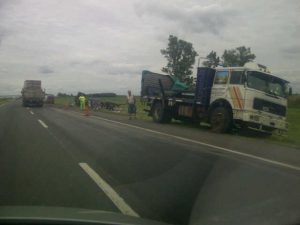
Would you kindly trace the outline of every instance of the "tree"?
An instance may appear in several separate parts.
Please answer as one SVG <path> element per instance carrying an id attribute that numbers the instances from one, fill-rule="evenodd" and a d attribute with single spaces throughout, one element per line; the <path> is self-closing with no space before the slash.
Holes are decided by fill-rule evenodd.
<path id="1" fill-rule="evenodd" d="M 240 66 L 244 66 L 245 63 L 253 61 L 256 57 L 255 54 L 253 54 L 251 53 L 251 49 L 249 48 L 244 47 L 246 46 L 241 46 L 236 48 L 238 52 L 239 58 L 239 62 Z"/>
<path id="2" fill-rule="evenodd" d="M 207 67 L 211 67 L 214 68 L 218 66 L 220 62 L 220 58 L 217 55 L 215 51 L 211 51 L 207 56 L 206 55 L 207 61 L 205 61 L 204 60 L 203 65 Z"/>
<path id="3" fill-rule="evenodd" d="M 166 66 L 162 68 L 162 72 L 169 73 L 167 74 L 173 75 L 179 79 L 180 81 L 185 82 L 190 85 L 193 81 L 193 79 L 191 78 L 193 66 L 195 62 L 195 57 L 199 55 L 197 53 L 194 49 L 192 43 L 187 42 L 183 40 L 179 39 L 175 36 L 171 35 L 169 35 L 169 41 L 167 49 L 163 49 L 162 48 L 161 53 L 167 60 L 167 64 Z"/>
<path id="4" fill-rule="evenodd" d="M 69 96 L 65 93 L 58 92 L 57 95 L 57 97 L 64 97 Z"/>
<path id="5" fill-rule="evenodd" d="M 225 50 L 222 57 L 223 61 L 223 66 L 227 67 L 228 66 L 239 66 L 238 57 L 235 49 L 230 49 L 232 50 Z"/>
<path id="6" fill-rule="evenodd" d="M 251 49 L 244 46 L 241 46 L 234 49 L 229 50 L 225 50 L 222 57 L 224 66 L 244 66 L 245 63 L 253 61 L 256 57 L 254 53 L 253 55 L 251 52 Z"/>

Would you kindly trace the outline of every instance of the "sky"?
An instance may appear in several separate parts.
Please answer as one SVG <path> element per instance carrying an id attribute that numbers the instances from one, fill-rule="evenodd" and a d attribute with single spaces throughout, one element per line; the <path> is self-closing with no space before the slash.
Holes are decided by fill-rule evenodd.
<path id="1" fill-rule="evenodd" d="M 273 73 L 290 81 L 295 92 L 300 92 L 300 0 L 163 0 L 140 1 L 136 0 L 21 0 L 0 0 L 0 95 L 11 95 L 20 94 L 24 80 L 31 79 L 42 80 L 42 84 L 47 93 L 55 94 L 59 92 L 76 94 L 79 90 L 87 93 L 112 92 L 119 94 L 124 94 L 130 89 L 137 95 L 140 90 L 140 83 L 142 70 L 149 70 L 155 72 L 161 72 L 161 68 L 166 65 L 166 59 L 160 54 L 160 49 L 166 48 L 169 34 L 177 36 L 181 39 L 191 42 L 201 58 L 205 57 L 212 49 L 221 56 L 224 50 L 244 45 L 251 48 L 252 52 L 256 55 L 256 62 L 268 66 Z"/>

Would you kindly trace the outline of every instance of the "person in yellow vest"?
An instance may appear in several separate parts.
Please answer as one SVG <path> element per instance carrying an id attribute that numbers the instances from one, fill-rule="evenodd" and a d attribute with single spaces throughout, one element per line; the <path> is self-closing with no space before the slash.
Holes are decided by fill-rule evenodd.
<path id="1" fill-rule="evenodd" d="M 81 110 L 85 110 L 85 104 L 86 100 L 85 96 L 81 95 L 79 98 L 80 104 L 80 108 Z"/>

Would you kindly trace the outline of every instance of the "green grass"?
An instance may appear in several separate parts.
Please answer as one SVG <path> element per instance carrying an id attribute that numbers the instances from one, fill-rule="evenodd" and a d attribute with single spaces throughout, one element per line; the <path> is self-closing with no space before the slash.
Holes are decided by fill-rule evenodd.
<path id="1" fill-rule="evenodd" d="M 288 96 L 288 101 L 287 120 L 289 124 L 289 128 L 287 132 L 283 135 L 276 135 L 276 134 L 271 137 L 270 136 L 270 140 L 277 142 L 279 142 L 294 146 L 295 147 L 300 148 L 300 97 L 299 93 L 291 96 Z"/>
<path id="2" fill-rule="evenodd" d="M 64 97 L 55 97 L 55 104 L 60 105 L 64 105 L 62 106 L 67 105 L 72 105 L 74 101 L 74 97 L 68 96 Z"/>
<path id="3" fill-rule="evenodd" d="M 99 100 L 103 102 L 112 102 L 117 104 L 121 104 L 119 114 L 123 115 L 127 115 L 127 101 L 126 96 L 118 96 L 114 97 L 105 97 L 97 98 L 97 100 Z M 137 113 L 136 115 L 137 119 L 145 120 L 149 120 L 151 119 L 148 115 L 147 117 L 147 113 L 142 110 L 146 107 L 140 102 L 140 101 L 139 97 L 136 97 L 136 103 Z M 105 112 L 112 112 L 104 109 L 103 109 L 100 111 Z"/>
<path id="4" fill-rule="evenodd" d="M 0 105 L 1 105 L 11 100 L 7 98 L 0 98 Z"/>
<path id="5" fill-rule="evenodd" d="M 287 116 L 287 120 L 289 124 L 289 128 L 287 132 L 283 135 L 276 135 L 276 134 L 271 137 L 270 136 L 270 140 L 278 142 L 286 143 L 287 144 L 300 148 L 300 107 L 298 108 L 288 108 Z"/>
<path id="6" fill-rule="evenodd" d="M 127 110 L 127 101 L 126 96 L 117 96 L 115 97 L 108 97 L 94 98 L 94 100 L 98 100 L 102 102 L 112 102 L 117 104 L 121 104 L 120 108 L 120 112 L 117 114 L 124 115 L 128 115 Z M 148 114 L 142 110 L 146 107 L 140 102 L 140 101 L 139 97 L 136 97 L 136 101 L 137 113 L 136 115 L 137 119 L 144 120 L 151 120 L 152 118 L 146 115 Z M 75 104 L 74 101 L 74 97 L 66 96 L 68 97 L 56 97 L 55 100 L 55 104 L 57 105 L 64 106 L 69 105 L 67 106 L 72 106 Z M 112 113 L 111 111 L 104 109 L 99 110 L 102 112 Z"/>
<path id="7" fill-rule="evenodd" d="M 300 108 L 300 95 L 298 94 L 294 94 L 296 95 L 289 96 L 288 99 L 288 106 L 291 108 Z"/>

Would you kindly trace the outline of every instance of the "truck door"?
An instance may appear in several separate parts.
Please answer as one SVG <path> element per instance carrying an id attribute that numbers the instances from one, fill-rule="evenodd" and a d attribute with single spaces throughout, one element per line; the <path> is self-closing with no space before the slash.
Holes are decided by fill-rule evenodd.
<path id="1" fill-rule="evenodd" d="M 231 102 L 233 110 L 243 110 L 245 106 L 245 85 L 244 87 L 245 79 L 245 71 L 243 70 L 231 70 L 230 73 L 230 78 L 228 88 L 228 93 L 229 101 Z"/>
<path id="2" fill-rule="evenodd" d="M 227 89 L 228 85 L 229 71 L 227 70 L 217 70 L 215 74 L 214 83 L 212 89 L 211 98 L 210 103 L 211 103 L 218 99 L 227 97 Z"/>

